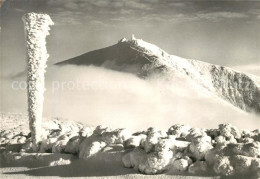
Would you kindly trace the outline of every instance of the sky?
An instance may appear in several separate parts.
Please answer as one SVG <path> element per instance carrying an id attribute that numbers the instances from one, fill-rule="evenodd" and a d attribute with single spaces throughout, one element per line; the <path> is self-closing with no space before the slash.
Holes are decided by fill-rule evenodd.
<path id="1" fill-rule="evenodd" d="M 186 58 L 196 59 L 212 63 L 231 67 L 235 66 L 240 70 L 246 70 L 255 74 L 259 71 L 260 59 L 260 1 L 185 1 L 163 0 L 6 0 L 1 2 L 1 76 L 8 76 L 19 75 L 26 68 L 25 40 L 24 36 L 23 23 L 21 20 L 22 15 L 28 12 L 35 12 L 48 13 L 56 24 L 51 29 L 51 34 L 47 39 L 47 46 L 50 57 L 48 61 L 49 65 L 77 56 L 86 52 L 115 44 L 119 40 L 124 37 L 130 38 L 131 34 L 135 34 L 136 37 L 157 45 L 169 53 Z"/>

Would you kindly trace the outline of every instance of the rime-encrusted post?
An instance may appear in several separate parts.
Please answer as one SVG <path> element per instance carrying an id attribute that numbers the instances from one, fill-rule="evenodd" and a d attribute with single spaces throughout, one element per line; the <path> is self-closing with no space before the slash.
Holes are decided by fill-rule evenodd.
<path id="1" fill-rule="evenodd" d="M 54 25 L 54 24 L 50 17 L 46 14 L 29 13 L 24 15 L 22 19 L 24 23 L 27 47 L 27 89 L 28 103 L 29 123 L 33 145 L 33 150 L 36 151 L 38 150 L 38 144 L 41 140 L 41 125 L 43 108 L 44 94 L 44 75 L 48 56 L 46 46 L 46 36 L 49 35 L 50 25 Z"/>

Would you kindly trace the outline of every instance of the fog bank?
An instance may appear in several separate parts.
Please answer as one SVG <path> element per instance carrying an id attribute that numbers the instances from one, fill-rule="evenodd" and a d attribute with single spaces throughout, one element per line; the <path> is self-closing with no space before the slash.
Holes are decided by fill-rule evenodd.
<path id="1" fill-rule="evenodd" d="M 230 123 L 241 128 L 254 129 L 259 127 L 259 116 L 246 113 L 236 108 L 224 101 L 205 93 L 200 89 L 192 84 L 188 80 L 178 77 L 168 80 L 158 75 L 153 76 L 146 80 L 141 79 L 131 74 L 117 72 L 97 67 L 91 67 L 69 66 L 59 67 L 54 66 L 47 68 L 46 79 L 46 86 L 44 106 L 44 117 L 62 117 L 72 120 L 79 121 L 88 125 L 98 125 L 102 124 L 114 127 L 127 127 L 133 131 L 145 129 L 151 126 L 155 126 L 164 129 L 168 128 L 175 123 L 188 124 L 195 127 L 215 128 L 219 123 Z M 19 112 L 26 113 L 27 109 L 26 93 L 24 81 L 26 81 L 24 74 L 11 79 L 7 78 L 2 80 L 2 99 L 1 112 Z"/>

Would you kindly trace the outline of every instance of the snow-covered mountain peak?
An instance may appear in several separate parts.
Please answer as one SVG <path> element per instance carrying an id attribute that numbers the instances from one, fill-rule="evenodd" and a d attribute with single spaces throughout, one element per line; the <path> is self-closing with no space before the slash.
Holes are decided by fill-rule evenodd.
<path id="1" fill-rule="evenodd" d="M 126 43 L 130 45 L 132 47 L 134 47 L 140 51 L 146 51 L 146 52 L 154 55 L 163 56 L 169 56 L 169 54 L 157 46 L 155 45 L 142 40 L 143 39 L 137 39 L 133 34 L 131 38 L 132 39 L 127 40 L 127 38 L 123 38 L 118 42 L 121 43 Z"/>
<path id="2" fill-rule="evenodd" d="M 145 78 L 151 74 L 157 73 L 170 79 L 176 76 L 180 76 L 190 80 L 195 84 L 201 87 L 207 91 L 223 99 L 245 111 L 252 111 L 260 113 L 260 80 L 258 77 L 233 70 L 230 68 L 212 64 L 196 60 L 183 58 L 169 54 L 157 46 L 142 40 L 143 39 L 135 39 L 134 34 L 130 40 L 124 38 L 118 41 L 118 43 L 109 47 L 89 52 L 68 60 L 58 63 L 60 65 L 70 64 L 83 65 L 91 65 L 100 66 L 114 70 L 132 73 L 140 77 Z"/>

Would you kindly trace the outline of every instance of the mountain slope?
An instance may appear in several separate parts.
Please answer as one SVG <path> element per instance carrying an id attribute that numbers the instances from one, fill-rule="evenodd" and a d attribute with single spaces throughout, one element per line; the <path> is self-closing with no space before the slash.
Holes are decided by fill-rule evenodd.
<path id="1" fill-rule="evenodd" d="M 140 39 L 135 39 L 133 36 L 131 40 L 122 39 L 115 45 L 101 49 L 89 52 L 71 59 L 57 63 L 57 65 L 75 64 L 76 65 L 91 65 L 100 66 L 114 70 L 132 73 L 144 78 L 154 73 L 158 73 L 169 78 L 175 75 L 179 75 L 183 77 L 188 78 L 198 85 L 201 86 L 209 92 L 216 95 L 245 111 L 260 113 L 260 79 L 255 76 L 242 73 L 223 66 L 215 65 L 196 60 L 186 59 L 169 54 L 155 45 L 146 42 Z"/>

